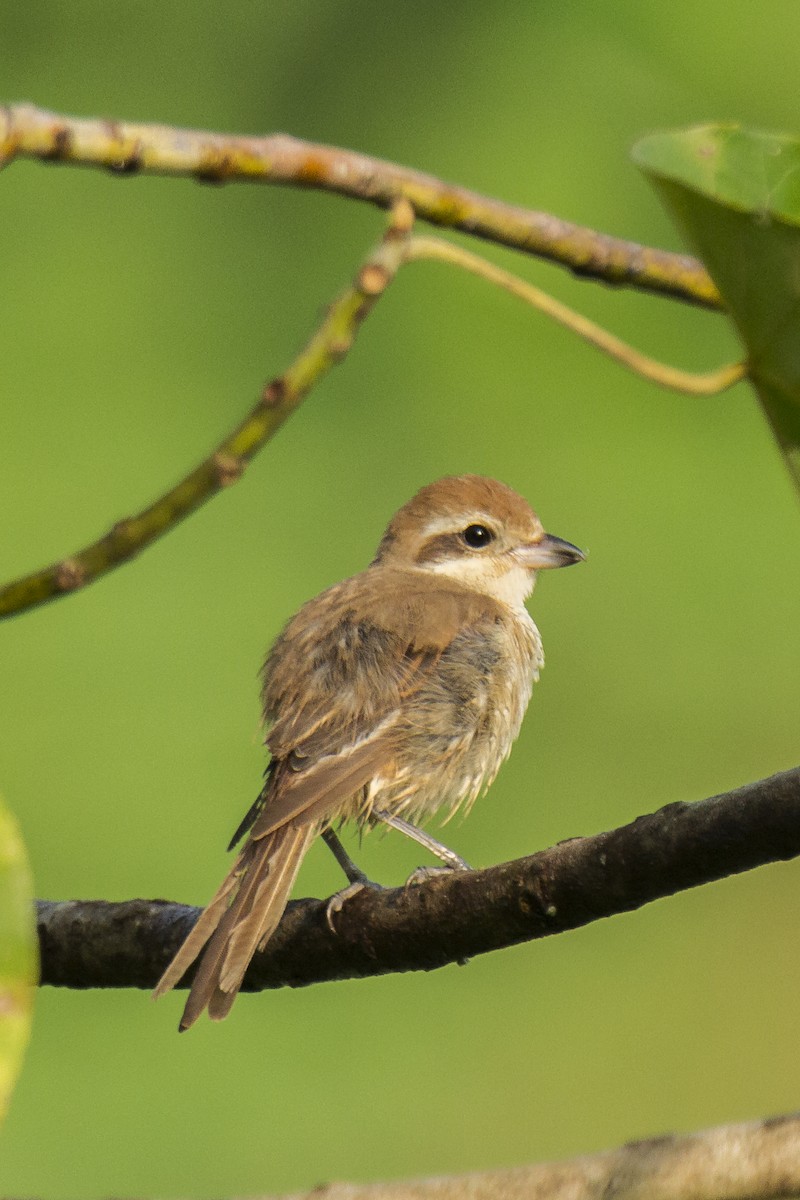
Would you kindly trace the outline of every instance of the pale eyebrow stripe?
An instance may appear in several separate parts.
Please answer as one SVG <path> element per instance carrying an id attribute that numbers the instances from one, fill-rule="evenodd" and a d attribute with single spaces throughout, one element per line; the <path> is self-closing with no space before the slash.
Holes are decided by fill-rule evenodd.
<path id="1" fill-rule="evenodd" d="M 495 519 L 482 511 L 472 511 L 458 518 L 452 514 L 433 518 L 426 524 L 423 535 L 426 540 L 436 534 L 448 532 L 453 533 L 458 533 L 469 524 L 481 523 L 487 525 L 491 530 L 495 531 Z"/>

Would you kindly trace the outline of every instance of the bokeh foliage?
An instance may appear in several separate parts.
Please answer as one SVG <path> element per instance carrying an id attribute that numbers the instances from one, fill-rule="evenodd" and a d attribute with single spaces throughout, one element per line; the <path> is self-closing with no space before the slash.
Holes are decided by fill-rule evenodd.
<path id="1" fill-rule="evenodd" d="M 12 1091 L 20 1069 L 30 1032 L 33 1001 L 37 980 L 37 950 L 32 885 L 26 852 L 17 823 L 0 800 L 0 1124 L 4 1120 Z"/>
<path id="2" fill-rule="evenodd" d="M 42 896 L 208 898 L 225 868 L 224 845 L 260 782 L 255 668 L 281 623 L 308 595 L 366 564 L 388 515 L 420 484 L 449 471 L 477 470 L 503 478 L 530 496 L 553 531 L 590 549 L 587 567 L 544 579 L 532 603 L 549 659 L 517 748 L 486 801 L 446 836 L 473 863 L 501 860 L 569 835 L 606 828 L 671 800 L 697 798 L 796 763 L 800 666 L 798 512 L 790 481 L 748 386 L 706 402 L 656 391 L 482 283 L 423 264 L 407 270 L 370 319 L 357 346 L 239 482 L 169 538 L 92 589 L 2 626 L 0 786 L 14 798 Z M 2 1137 L 0 1192 L 68 1197 L 105 1194 L 224 1195 L 307 1186 L 330 1177 L 366 1178 L 461 1170 L 582 1152 L 671 1128 L 685 1129 L 797 1107 L 797 865 L 787 864 L 728 881 L 570 935 L 427 976 L 391 978 L 241 999 L 227 1024 L 175 1035 L 180 998 L 152 1006 L 145 995 L 42 992 L 28 1060 Z M 279 129 L 372 152 L 621 235 L 679 249 L 676 235 L 627 156 L 646 131 L 717 117 L 775 129 L 797 127 L 795 54 L 800 14 L 792 0 L 582 4 L 376 5 L 368 0 L 216 5 L 107 5 L 45 1 L 6 12 L 0 58 L 7 96 L 64 111 L 254 132 Z M 380 214 L 318 193 L 144 180 L 20 163 L 0 176 L 4 306 L 0 574 L 5 579 L 81 545 L 170 484 L 247 411 L 263 381 L 285 365 L 377 234 Z M 740 354 L 731 330 L 719 316 L 580 282 L 555 269 L 486 249 L 650 352 L 699 371 Z M 368 838 L 360 857 L 374 877 L 396 882 L 419 860 L 390 836 Z M 323 894 L 339 881 L 322 846 L 303 869 L 300 892 Z"/>
<path id="3" fill-rule="evenodd" d="M 644 137 L 635 148 L 635 159 L 650 177 L 692 248 L 699 254 L 713 276 L 744 342 L 751 377 L 796 484 L 800 489 L 800 340 L 797 335 L 800 299 L 800 138 L 723 123 Z"/>

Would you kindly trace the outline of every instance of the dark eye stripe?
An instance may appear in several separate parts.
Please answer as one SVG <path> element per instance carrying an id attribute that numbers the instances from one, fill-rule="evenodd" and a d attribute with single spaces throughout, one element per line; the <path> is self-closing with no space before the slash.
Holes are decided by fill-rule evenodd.
<path id="1" fill-rule="evenodd" d="M 433 536 L 421 546 L 415 557 L 416 563 L 423 563 L 434 562 L 464 554 L 464 546 L 460 533 L 446 533 Z"/>

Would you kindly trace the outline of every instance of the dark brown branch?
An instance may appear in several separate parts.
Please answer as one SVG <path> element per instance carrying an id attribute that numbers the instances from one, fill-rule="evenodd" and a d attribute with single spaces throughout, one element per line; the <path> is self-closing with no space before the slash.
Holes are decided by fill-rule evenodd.
<path id="1" fill-rule="evenodd" d="M 437 877 L 417 886 L 360 894 L 348 901 L 336 919 L 336 934 L 327 929 L 323 900 L 293 901 L 264 953 L 255 956 L 243 990 L 257 990 L 413 970 L 428 970 L 511 945 L 576 928 L 598 919 L 625 912 L 682 890 L 800 854 L 800 767 L 695 804 L 675 803 L 608 833 L 566 841 L 532 856 L 484 870 Z M 40 902 L 38 919 L 42 961 L 42 983 L 77 988 L 106 987 L 152 987 L 199 914 L 198 909 L 164 901 L 137 900 L 121 903 L 97 901 Z"/>
<path id="2" fill-rule="evenodd" d="M 719 292 L 701 263 L 689 256 L 662 251 L 582 227 L 552 215 L 508 204 L 412 169 L 351 151 L 279 134 L 262 137 L 245 137 L 151 125 L 75 118 L 20 104 L 0 109 L 0 166 L 22 156 L 52 162 L 105 168 L 121 176 L 148 173 L 189 177 L 216 184 L 235 180 L 317 188 L 386 207 L 402 197 L 410 202 L 418 216 L 438 226 L 448 227 L 559 263 L 581 276 L 648 291 L 711 308 L 722 308 Z"/>

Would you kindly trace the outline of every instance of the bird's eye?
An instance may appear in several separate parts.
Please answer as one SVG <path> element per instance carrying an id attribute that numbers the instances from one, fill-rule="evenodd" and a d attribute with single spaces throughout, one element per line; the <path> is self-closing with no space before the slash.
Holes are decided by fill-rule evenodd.
<path id="1" fill-rule="evenodd" d="M 474 549 L 483 548 L 493 541 L 495 536 L 492 530 L 484 525 L 475 523 L 477 524 L 471 524 L 464 529 L 461 536 L 466 545 Z"/>

